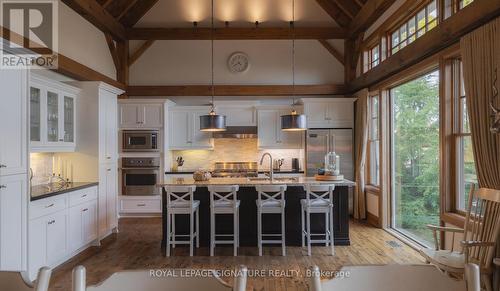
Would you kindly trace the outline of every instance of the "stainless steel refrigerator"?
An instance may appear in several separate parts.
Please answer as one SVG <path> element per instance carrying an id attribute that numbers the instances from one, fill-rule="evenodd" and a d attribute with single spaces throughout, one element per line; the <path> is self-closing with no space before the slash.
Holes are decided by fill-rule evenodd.
<path id="1" fill-rule="evenodd" d="M 340 158 L 340 174 L 344 175 L 344 178 L 348 180 L 354 181 L 354 176 L 353 133 L 353 129 L 312 129 L 307 131 L 306 140 L 306 172 L 307 176 L 313 176 L 317 174 L 318 168 L 324 168 L 324 158 L 328 151 L 334 151 Z M 350 212 L 352 213 L 352 188 L 350 188 L 349 197 Z"/>

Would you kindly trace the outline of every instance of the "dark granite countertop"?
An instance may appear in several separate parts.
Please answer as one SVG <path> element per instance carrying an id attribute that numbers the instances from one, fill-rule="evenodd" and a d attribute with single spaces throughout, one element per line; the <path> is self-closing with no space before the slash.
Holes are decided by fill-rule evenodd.
<path id="1" fill-rule="evenodd" d="M 32 186 L 30 191 L 31 195 L 31 201 L 33 201 L 62 194 L 73 191 L 81 189 L 87 188 L 98 185 L 98 182 L 73 182 L 62 186 L 56 183 Z"/>

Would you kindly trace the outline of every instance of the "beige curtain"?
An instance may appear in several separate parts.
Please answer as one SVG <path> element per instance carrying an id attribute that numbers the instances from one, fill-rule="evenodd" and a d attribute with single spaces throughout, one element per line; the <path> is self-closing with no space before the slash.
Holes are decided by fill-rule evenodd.
<path id="1" fill-rule="evenodd" d="M 356 106 L 355 133 L 355 152 L 356 160 L 355 165 L 356 171 L 355 175 L 356 183 L 356 187 L 354 193 L 354 208 L 353 210 L 354 218 L 359 219 L 366 219 L 366 206 L 365 183 L 365 176 L 366 154 L 368 134 L 368 109 L 369 95 L 368 89 L 364 89 L 355 94 L 356 99 L 357 97 Z"/>
<path id="2" fill-rule="evenodd" d="M 489 106 L 493 92 L 494 70 L 498 69 L 497 75 L 500 71 L 500 17 L 463 37 L 460 42 L 463 65 L 466 99 L 470 121 L 473 149 L 479 185 L 482 187 L 500 189 L 500 134 L 494 134 L 489 131 L 491 110 Z M 496 290 L 500 290 L 499 281 L 499 273 L 497 270 L 496 279 Z M 496 99 L 495 105 L 496 109 L 500 107 L 500 100 Z M 500 246 L 497 244 L 497 254 L 500 258 Z M 496 84 L 498 89 L 500 84 Z"/>

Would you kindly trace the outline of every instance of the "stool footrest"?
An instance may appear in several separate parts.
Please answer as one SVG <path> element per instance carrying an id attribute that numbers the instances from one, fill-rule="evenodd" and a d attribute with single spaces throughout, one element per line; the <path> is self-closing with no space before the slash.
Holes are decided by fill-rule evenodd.
<path id="1" fill-rule="evenodd" d="M 262 240 L 261 242 L 264 244 L 282 244 L 282 240 Z"/>

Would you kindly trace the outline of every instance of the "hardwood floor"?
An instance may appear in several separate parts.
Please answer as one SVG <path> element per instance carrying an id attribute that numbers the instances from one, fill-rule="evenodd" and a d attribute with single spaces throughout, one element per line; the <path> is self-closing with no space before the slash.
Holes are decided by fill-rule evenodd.
<path id="1" fill-rule="evenodd" d="M 168 268 L 183 268 L 229 270 L 244 263 L 250 270 L 293 270 L 288 273 L 298 272 L 299 276 L 287 277 L 279 277 L 249 278 L 247 290 L 308 290 L 307 281 L 305 277 L 305 270 L 312 265 L 318 265 L 322 270 L 335 271 L 346 265 L 387 264 L 395 263 L 404 264 L 423 263 L 422 257 L 415 251 L 385 231 L 362 223 L 351 221 L 351 246 L 336 246 L 336 256 L 329 255 L 329 248 L 320 246 L 313 247 L 313 256 L 307 257 L 305 249 L 298 247 L 287 247 L 287 257 L 281 257 L 281 247 L 264 247 L 264 256 L 258 257 L 257 248 L 240 248 L 240 256 L 232 257 L 232 247 L 220 247 L 216 249 L 216 256 L 210 258 L 208 248 L 201 248 L 195 251 L 197 256 L 189 257 L 189 251 L 187 247 L 177 247 L 170 258 L 163 257 L 160 250 L 161 230 L 161 218 L 124 218 L 119 221 L 120 233 L 112 235 L 104 240 L 101 247 L 93 247 L 54 270 L 50 291 L 71 290 L 71 270 L 78 265 L 84 265 L 87 270 L 87 284 L 92 285 L 100 282 L 108 277 L 114 272 L 122 270 Z"/>

